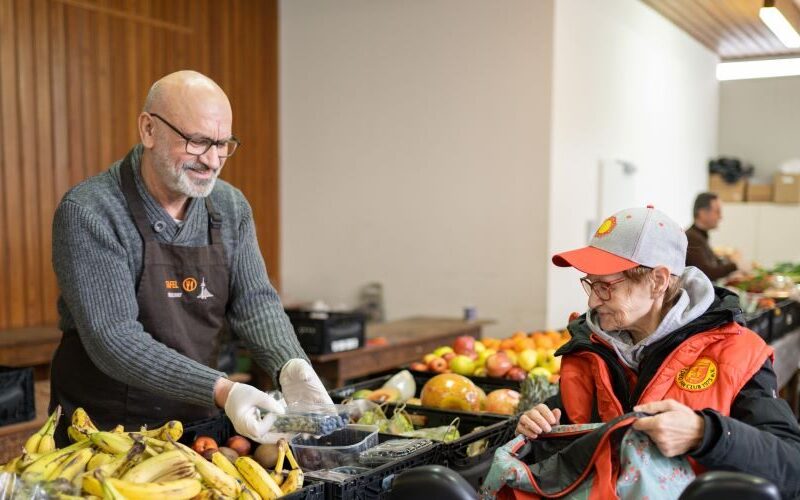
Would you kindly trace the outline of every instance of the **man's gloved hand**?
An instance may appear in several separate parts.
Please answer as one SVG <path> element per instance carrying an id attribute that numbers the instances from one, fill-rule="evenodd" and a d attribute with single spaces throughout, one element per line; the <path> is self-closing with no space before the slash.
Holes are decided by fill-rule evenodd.
<path id="1" fill-rule="evenodd" d="M 236 432 L 260 443 L 268 433 L 278 415 L 286 412 L 283 405 L 262 391 L 252 386 L 241 383 L 235 383 L 231 389 L 224 405 L 224 411 L 233 424 Z"/>
<path id="2" fill-rule="evenodd" d="M 332 404 L 332 401 L 321 381 L 308 362 L 303 359 L 291 359 L 282 367 L 279 378 L 281 389 L 284 399 L 288 405 L 302 401 L 302 402 Z"/>

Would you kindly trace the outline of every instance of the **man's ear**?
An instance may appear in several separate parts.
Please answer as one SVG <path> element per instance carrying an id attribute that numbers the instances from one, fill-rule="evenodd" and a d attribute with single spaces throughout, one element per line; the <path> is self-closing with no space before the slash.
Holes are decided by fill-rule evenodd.
<path id="1" fill-rule="evenodd" d="M 138 129 L 141 142 L 145 148 L 152 149 L 155 143 L 154 132 L 154 122 L 152 117 L 147 112 L 142 112 L 138 118 Z"/>

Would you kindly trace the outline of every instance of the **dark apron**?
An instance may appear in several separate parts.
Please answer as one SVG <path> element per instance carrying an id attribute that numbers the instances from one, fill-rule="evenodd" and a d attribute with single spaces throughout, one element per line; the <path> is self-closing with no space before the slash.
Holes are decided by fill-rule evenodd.
<path id="1" fill-rule="evenodd" d="M 216 367 L 220 338 L 224 323 L 229 284 L 229 271 L 221 236 L 222 218 L 213 208 L 208 196 L 204 199 L 209 219 L 210 245 L 198 247 L 177 246 L 159 243 L 146 215 L 144 206 L 136 187 L 129 153 L 121 165 L 122 190 L 144 244 L 142 273 L 137 288 L 138 320 L 153 338 L 183 355 L 210 367 Z M 105 430 L 118 424 L 137 429 L 140 425 L 157 426 L 168 420 L 176 419 L 186 423 L 218 415 L 218 409 L 181 402 L 158 393 L 128 385 L 107 375 L 97 368 L 87 354 L 76 330 L 65 332 L 52 362 L 50 411 L 58 404 L 62 405 L 65 417 L 59 426 L 56 438 L 61 445 L 67 442 L 66 431 L 74 408 L 83 407 L 100 429 Z M 164 381 L 164 391 L 169 393 L 171 381 Z M 142 358 L 142 370 L 148 369 L 147 360 Z M 176 371 L 184 370 L 183 366 L 173 366 Z"/>

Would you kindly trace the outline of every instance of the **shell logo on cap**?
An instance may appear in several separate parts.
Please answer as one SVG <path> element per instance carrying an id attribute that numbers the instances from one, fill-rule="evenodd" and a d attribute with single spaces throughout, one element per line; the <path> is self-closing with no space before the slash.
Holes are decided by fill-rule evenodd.
<path id="1" fill-rule="evenodd" d="M 611 216 L 604 220 L 595 233 L 595 237 L 602 237 L 607 235 L 612 232 L 616 225 L 616 216 Z"/>
<path id="2" fill-rule="evenodd" d="M 716 380 L 718 372 L 716 363 L 711 359 L 707 357 L 700 357 L 692 366 L 681 369 L 676 376 L 676 384 L 682 389 L 693 392 L 703 391 L 711 387 Z"/>

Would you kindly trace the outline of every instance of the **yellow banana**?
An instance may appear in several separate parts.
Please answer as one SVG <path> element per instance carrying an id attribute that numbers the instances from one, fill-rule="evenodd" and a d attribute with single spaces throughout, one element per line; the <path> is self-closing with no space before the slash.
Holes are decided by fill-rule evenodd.
<path id="1" fill-rule="evenodd" d="M 223 495 L 229 497 L 237 497 L 241 490 L 239 482 L 234 478 L 227 474 L 216 465 L 207 460 L 190 448 L 180 443 L 175 442 L 174 444 L 185 453 L 194 464 L 198 472 L 209 487 L 218 490 Z"/>
<path id="2" fill-rule="evenodd" d="M 232 477 L 241 481 L 245 481 L 241 475 L 238 471 L 233 463 L 222 453 L 216 450 L 212 455 L 212 463 L 213 463 L 227 474 Z"/>
<path id="3" fill-rule="evenodd" d="M 154 498 L 168 498 L 174 500 L 187 500 L 192 498 L 199 494 L 202 488 L 202 483 L 195 479 L 182 479 L 174 481 L 155 483 L 140 484 L 132 483 L 116 479 L 107 480 L 128 500 L 150 500 Z"/>
<path id="4" fill-rule="evenodd" d="M 87 464 L 93 455 L 93 450 L 86 448 L 81 450 L 76 451 L 69 455 L 67 459 L 56 469 L 51 473 L 48 479 L 52 480 L 57 479 L 65 479 L 70 482 L 74 480 L 77 475 L 83 472 Z"/>
<path id="5" fill-rule="evenodd" d="M 89 435 L 89 439 L 96 447 L 105 452 L 115 454 L 128 453 L 128 452 L 134 444 L 134 440 L 131 437 L 124 434 L 102 431 L 98 431 Z"/>
<path id="6" fill-rule="evenodd" d="M 31 453 L 47 453 L 55 449 L 54 445 L 49 449 L 45 449 L 40 452 L 39 449 L 43 436 L 47 435 L 52 427 L 54 431 L 61 414 L 61 408 L 60 404 L 48 418 L 39 430 L 28 438 L 24 446 L 25 450 Z"/>
<path id="7" fill-rule="evenodd" d="M 281 490 L 283 493 L 283 495 L 287 495 L 302 488 L 304 481 L 304 475 L 302 471 L 298 467 L 289 472 L 286 478 L 281 486 Z"/>
<path id="8" fill-rule="evenodd" d="M 140 433 L 148 437 L 155 438 L 164 441 L 169 441 L 170 439 L 177 441 L 183 435 L 183 426 L 181 422 L 176 420 L 172 420 L 157 428 L 148 430 L 146 426 L 141 427 Z"/>
<path id="9" fill-rule="evenodd" d="M 118 478 L 124 476 L 127 472 L 140 463 L 145 459 L 145 448 L 144 444 L 140 442 L 136 442 L 127 454 L 125 459 L 112 475 L 111 477 Z"/>
<path id="10" fill-rule="evenodd" d="M 272 500 L 279 497 L 283 494 L 281 489 L 267 471 L 253 459 L 245 456 L 237 458 L 235 465 L 249 486 L 265 500 Z"/>
<path id="11" fill-rule="evenodd" d="M 89 441 L 84 441 L 70 445 L 65 448 L 43 455 L 26 467 L 22 475 L 23 479 L 35 482 L 46 479 L 54 470 L 74 452 L 89 447 Z"/>
<path id="12" fill-rule="evenodd" d="M 243 485 L 242 490 L 237 500 L 262 500 L 260 495 L 248 487 Z"/>
<path id="13" fill-rule="evenodd" d="M 77 442 L 88 439 L 88 435 L 81 432 L 75 427 L 71 425 L 67 429 L 67 433 L 72 442 Z"/>
<path id="14" fill-rule="evenodd" d="M 82 487 L 82 491 L 88 493 L 95 498 L 99 497 L 103 500 L 126 500 L 125 498 L 113 485 L 106 481 L 104 475 L 98 470 L 96 470 L 92 473 L 84 474 Z"/>
<path id="15" fill-rule="evenodd" d="M 87 435 L 98 431 L 98 429 L 92 421 L 88 414 L 83 408 L 80 407 L 75 409 L 72 415 L 71 422 L 72 426 L 79 432 Z"/>
<path id="16" fill-rule="evenodd" d="M 115 456 L 108 453 L 104 452 L 99 452 L 94 454 L 87 464 L 86 468 L 88 472 L 97 468 L 102 465 L 107 464 L 113 461 Z"/>
<path id="17" fill-rule="evenodd" d="M 287 458 L 292 469 L 300 469 L 300 467 L 294 456 L 288 443 L 284 438 L 279 441 L 279 446 L 282 446 L 285 450 L 286 458 Z"/>
<path id="18" fill-rule="evenodd" d="M 17 467 L 21 460 L 24 455 L 22 455 L 15 457 L 5 464 L 0 470 L 11 473 L 15 473 L 19 470 Z"/>
<path id="19" fill-rule="evenodd" d="M 124 480 L 136 483 L 152 482 L 157 478 L 177 469 L 184 469 L 189 465 L 193 474 L 194 466 L 182 451 L 176 450 L 172 451 L 166 452 L 147 459 L 143 461 L 131 469 L 120 478 Z"/>

